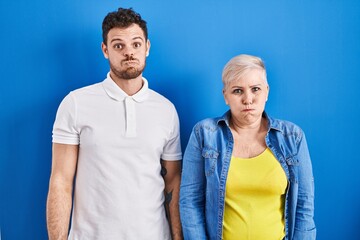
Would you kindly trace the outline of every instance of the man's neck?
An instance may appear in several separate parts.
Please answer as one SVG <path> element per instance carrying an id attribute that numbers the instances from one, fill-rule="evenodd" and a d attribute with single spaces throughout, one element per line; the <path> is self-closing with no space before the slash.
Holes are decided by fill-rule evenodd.
<path id="1" fill-rule="evenodd" d="M 112 79 L 117 85 L 119 87 L 128 95 L 131 96 L 139 92 L 143 85 L 143 82 L 142 75 L 138 76 L 137 78 L 131 79 L 121 79 L 114 76 L 110 73 L 110 75 Z"/>

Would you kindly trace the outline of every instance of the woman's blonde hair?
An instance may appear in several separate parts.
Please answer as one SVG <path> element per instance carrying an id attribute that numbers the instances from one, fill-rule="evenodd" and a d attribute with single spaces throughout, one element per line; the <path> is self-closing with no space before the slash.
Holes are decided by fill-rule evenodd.
<path id="1" fill-rule="evenodd" d="M 242 54 L 232 58 L 225 66 L 223 70 L 222 75 L 223 89 L 226 89 L 230 82 L 234 81 L 235 80 L 241 79 L 242 76 L 251 70 L 257 69 L 263 72 L 263 78 L 266 84 L 267 84 L 267 79 L 265 66 L 263 60 L 260 58 L 255 56 L 243 54 Z"/>

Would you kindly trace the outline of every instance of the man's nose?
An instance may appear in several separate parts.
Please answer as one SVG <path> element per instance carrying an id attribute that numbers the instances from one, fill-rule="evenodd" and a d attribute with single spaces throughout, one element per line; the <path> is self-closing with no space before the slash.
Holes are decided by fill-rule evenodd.
<path id="1" fill-rule="evenodd" d="M 132 57 L 133 55 L 134 54 L 132 49 L 130 48 L 132 47 L 126 47 L 123 51 L 123 55 L 128 58 L 128 57 Z"/>
<path id="2" fill-rule="evenodd" d="M 130 51 L 127 51 L 122 54 L 126 57 L 132 57 L 133 55 L 134 54 Z"/>

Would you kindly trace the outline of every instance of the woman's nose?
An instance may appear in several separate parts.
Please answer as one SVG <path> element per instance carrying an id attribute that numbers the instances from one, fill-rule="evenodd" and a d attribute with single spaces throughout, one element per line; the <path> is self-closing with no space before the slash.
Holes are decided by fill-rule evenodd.
<path id="1" fill-rule="evenodd" d="M 242 102 L 244 105 L 251 105 L 253 102 L 253 98 L 251 94 L 247 93 L 245 93 Z"/>

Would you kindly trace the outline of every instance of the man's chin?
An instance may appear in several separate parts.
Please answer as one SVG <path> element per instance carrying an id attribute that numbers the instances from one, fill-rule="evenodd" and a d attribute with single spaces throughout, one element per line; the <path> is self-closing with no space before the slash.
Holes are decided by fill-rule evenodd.
<path id="1" fill-rule="evenodd" d="M 131 68 L 133 67 L 129 68 L 125 71 L 122 74 L 123 78 L 126 79 L 132 79 L 136 78 L 141 75 L 142 71 L 139 71 L 135 68 Z"/>
<path id="2" fill-rule="evenodd" d="M 135 67 L 129 67 L 121 71 L 116 70 L 116 68 L 113 68 L 111 65 L 111 69 L 112 71 L 118 78 L 128 80 L 134 79 L 140 76 L 142 73 L 144 69 L 145 68 L 140 69 Z"/>

